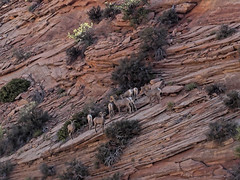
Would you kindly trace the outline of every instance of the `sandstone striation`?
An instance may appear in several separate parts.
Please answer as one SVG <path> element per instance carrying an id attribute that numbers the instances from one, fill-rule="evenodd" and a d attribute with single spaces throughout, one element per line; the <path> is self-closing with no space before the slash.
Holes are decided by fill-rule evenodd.
<path id="1" fill-rule="evenodd" d="M 67 38 L 67 33 L 78 27 L 81 22 L 89 22 L 86 13 L 93 6 L 99 5 L 104 8 L 104 1 L 77 1 L 73 0 L 61 1 L 54 0 L 42 2 L 33 13 L 28 11 L 31 2 L 13 0 L 1 7 L 0 12 L 0 88 L 13 78 L 23 77 L 31 81 L 31 87 L 28 92 L 20 94 L 15 102 L 11 103 L 0 104 L 0 124 L 5 129 L 9 129 L 16 121 L 20 108 L 36 97 L 40 103 L 40 107 L 49 112 L 53 118 L 47 125 L 47 132 L 31 141 L 12 155 L 0 158 L 0 162 L 10 160 L 16 164 L 9 179 L 24 179 L 28 177 L 34 177 L 41 178 L 39 166 L 44 162 L 50 165 L 54 165 L 58 174 L 65 169 L 64 163 L 77 158 L 88 167 L 90 175 L 86 179 L 99 180 L 119 172 L 123 175 L 123 179 L 144 180 L 150 179 L 179 180 L 189 179 L 196 180 L 220 179 L 224 180 L 232 176 L 232 171 L 239 161 L 234 152 L 239 143 L 233 139 L 229 139 L 220 146 L 212 142 L 206 141 L 206 133 L 209 129 L 208 124 L 222 119 L 239 123 L 240 111 L 230 111 L 223 103 L 224 95 L 209 98 L 205 91 L 205 86 L 211 83 L 218 82 L 225 84 L 228 91 L 240 88 L 239 71 L 240 24 L 239 13 L 240 4 L 238 0 L 219 0 L 150 0 L 148 8 L 153 11 L 148 17 L 148 22 L 136 28 L 131 27 L 130 23 L 122 20 L 122 14 L 119 14 L 113 21 L 105 20 L 94 26 L 98 38 L 95 44 L 88 47 L 85 53 L 85 59 L 78 58 L 71 66 L 66 64 L 66 49 L 74 45 L 74 41 Z M 120 121 L 124 119 L 138 119 L 143 127 L 139 136 L 131 140 L 120 159 L 112 168 L 101 165 L 99 169 L 94 169 L 94 160 L 97 147 L 108 140 L 101 131 L 95 133 L 94 129 L 83 128 L 75 134 L 73 139 L 69 139 L 65 142 L 58 142 L 56 134 L 72 113 L 77 112 L 92 98 L 99 100 L 103 98 L 114 85 L 111 80 L 111 73 L 121 59 L 139 51 L 140 38 L 138 34 L 140 30 L 149 25 L 156 25 L 156 20 L 164 10 L 170 9 L 172 5 L 176 5 L 176 11 L 181 14 L 182 20 L 174 27 L 169 29 L 169 35 L 176 28 L 176 36 L 172 37 L 172 41 L 166 48 L 167 58 L 157 62 L 148 61 L 153 64 L 156 75 L 160 77 L 149 82 L 153 88 L 158 87 L 163 88 L 163 94 L 161 102 L 150 107 L 148 100 L 145 96 L 139 97 L 136 103 L 138 110 L 131 115 L 125 112 L 115 115 L 111 122 L 108 118 L 105 126 L 111 126 L 112 121 Z M 226 23 L 237 31 L 233 35 L 221 40 L 216 40 L 216 32 L 222 23 Z M 19 48 L 32 53 L 29 58 L 19 61 L 13 54 L 14 50 Z M 190 92 L 184 91 L 184 85 L 192 82 L 197 83 L 198 87 Z M 171 111 L 167 106 L 169 102 L 175 103 Z M 64 92 L 58 93 L 60 87 Z M 50 179 L 58 179 L 57 175 Z"/>

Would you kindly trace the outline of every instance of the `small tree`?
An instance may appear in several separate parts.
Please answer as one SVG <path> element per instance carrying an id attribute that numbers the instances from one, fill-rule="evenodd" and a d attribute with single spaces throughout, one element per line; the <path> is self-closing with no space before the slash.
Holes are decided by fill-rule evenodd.
<path id="1" fill-rule="evenodd" d="M 216 38 L 219 40 L 226 38 L 230 36 L 236 32 L 236 30 L 232 28 L 228 28 L 230 27 L 227 25 L 221 25 L 219 29 L 216 34 Z"/>
<path id="2" fill-rule="evenodd" d="M 167 56 L 166 55 L 164 48 L 163 50 L 163 46 L 167 44 L 167 40 L 166 39 L 167 35 L 167 31 L 163 28 L 158 28 L 148 27 L 141 31 L 140 34 L 140 38 L 142 41 L 140 47 L 143 52 L 148 54 L 149 55 L 153 53 L 156 60 L 160 60 Z"/>
<path id="3" fill-rule="evenodd" d="M 120 63 L 118 67 L 113 71 L 112 75 L 111 79 L 112 77 L 113 82 L 117 83 L 122 89 L 124 91 L 130 88 L 136 87 L 139 88 L 150 81 L 153 77 L 152 71 L 152 67 L 145 64 L 143 57 L 133 55 L 129 58 L 126 58 L 120 61 Z"/>

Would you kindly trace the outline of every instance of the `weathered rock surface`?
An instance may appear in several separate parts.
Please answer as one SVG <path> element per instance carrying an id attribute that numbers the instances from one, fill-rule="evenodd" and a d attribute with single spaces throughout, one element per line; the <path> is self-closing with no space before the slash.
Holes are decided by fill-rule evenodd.
<path id="1" fill-rule="evenodd" d="M 11 156 L 1 158 L 0 162 L 11 159 L 16 165 L 9 179 L 24 179 L 28 177 L 36 177 L 40 179 L 42 175 L 39 170 L 39 165 L 44 162 L 55 166 L 58 173 L 62 172 L 65 162 L 75 159 L 81 160 L 89 169 L 90 174 L 87 179 L 98 180 L 118 172 L 122 173 L 124 179 L 161 179 L 168 180 L 185 179 L 200 180 L 219 179 L 224 180 L 231 176 L 231 171 L 238 162 L 233 150 L 240 144 L 232 139 L 227 141 L 221 146 L 206 141 L 206 133 L 209 129 L 208 124 L 222 119 L 239 122 L 240 111 L 231 112 L 223 104 L 223 96 L 219 96 L 209 99 L 201 86 L 215 82 L 223 82 L 229 90 L 240 88 L 239 71 L 239 55 L 237 51 L 239 46 L 240 16 L 239 12 L 240 4 L 238 0 L 173 0 L 151 0 L 148 8 L 154 11 L 149 18 L 154 19 L 158 12 L 171 8 L 174 4 L 179 13 L 189 12 L 176 27 L 177 31 L 171 46 L 167 48 L 167 58 L 154 64 L 155 74 L 160 74 L 163 78 L 151 81 L 152 86 L 161 86 L 161 79 L 167 84 L 163 89 L 164 95 L 160 104 L 149 105 L 146 97 L 139 98 L 136 103 L 139 110 L 132 114 L 123 113 L 114 117 L 113 121 L 125 119 L 136 119 L 141 122 L 143 129 L 138 137 L 134 138 L 124 152 L 121 160 L 110 168 L 102 166 L 98 169 L 94 169 L 94 157 L 97 147 L 108 139 L 103 134 L 86 128 L 76 134 L 73 140 L 69 140 L 65 143 L 56 141 L 56 134 L 71 113 L 79 111 L 90 98 L 100 99 L 109 89 L 112 84 L 110 77 L 112 71 L 121 59 L 139 51 L 139 42 L 138 33 L 142 27 L 135 29 L 129 26 L 129 22 L 123 22 L 121 13 L 113 22 L 105 20 L 94 27 L 98 34 L 98 42 L 89 47 L 85 53 L 85 61 L 78 60 L 71 66 L 66 66 L 66 49 L 73 46 L 74 42 L 67 38 L 67 32 L 71 32 L 82 22 L 89 22 L 86 13 L 91 7 L 99 5 L 103 7 L 104 1 L 77 1 L 73 0 L 61 1 L 43 1 L 33 14 L 27 10 L 32 3 L 14 0 L 0 8 L 0 87 L 13 78 L 23 77 L 31 80 L 32 88 L 18 100 L 12 103 L 0 104 L 0 124 L 7 129 L 15 122 L 20 107 L 27 103 L 28 99 L 32 92 L 42 92 L 36 96 L 41 101 L 40 106 L 46 110 L 54 117 L 48 125 L 48 131 L 39 137 L 34 139 Z M 228 38 L 221 40 L 216 40 L 215 33 L 221 23 L 231 23 L 230 27 L 236 28 L 237 32 Z M 13 55 L 13 51 L 16 47 L 32 52 L 32 56 L 25 60 L 19 62 Z M 200 87 L 189 92 L 183 91 L 183 85 L 191 82 L 197 82 Z M 169 102 L 174 102 L 173 111 L 168 110 L 167 106 Z M 64 88 L 65 92 L 58 94 L 58 88 Z M 155 23 L 150 20 L 145 26 Z M 38 84 L 42 85 L 44 89 L 39 88 Z M 107 119 L 107 127 L 111 124 Z M 175 94 L 174 98 L 170 94 Z"/>

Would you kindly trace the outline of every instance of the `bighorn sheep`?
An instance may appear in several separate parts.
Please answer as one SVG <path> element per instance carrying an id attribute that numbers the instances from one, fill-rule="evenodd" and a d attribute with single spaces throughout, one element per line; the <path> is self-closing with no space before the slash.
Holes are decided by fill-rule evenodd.
<path id="1" fill-rule="evenodd" d="M 123 98 L 126 97 L 127 98 L 128 97 L 132 97 L 134 93 L 133 90 L 134 89 L 130 89 L 126 91 L 122 96 Z"/>
<path id="2" fill-rule="evenodd" d="M 70 135 L 71 139 L 73 139 L 72 136 L 72 135 L 74 132 L 76 128 L 74 122 L 75 124 L 75 120 L 70 122 L 72 123 L 67 126 L 69 137 Z"/>
<path id="3" fill-rule="evenodd" d="M 136 87 L 134 88 L 133 89 L 133 95 L 134 101 L 136 99 L 139 92 L 137 87 Z"/>
<path id="4" fill-rule="evenodd" d="M 133 99 L 132 98 L 132 97 L 127 98 L 129 99 L 132 110 L 132 112 L 135 111 L 137 111 L 137 109 Z"/>
<path id="5" fill-rule="evenodd" d="M 111 120 L 114 115 L 114 110 L 113 103 L 110 102 L 108 105 L 109 114 L 110 120 Z"/>
<path id="6" fill-rule="evenodd" d="M 104 131 L 104 127 L 105 119 L 104 117 L 105 115 L 106 114 L 101 112 L 99 113 L 100 117 L 95 117 L 93 120 L 94 125 L 95 129 L 95 132 L 97 132 L 96 128 L 99 123 L 102 127 L 103 132 Z"/>
<path id="7" fill-rule="evenodd" d="M 142 87 L 141 90 L 141 95 L 142 93 L 144 94 L 149 98 L 150 104 L 151 106 L 152 104 L 152 103 L 155 97 L 157 98 L 158 102 L 158 104 L 161 99 L 161 94 L 162 90 L 160 88 L 156 88 L 152 90 L 151 90 L 150 86 L 146 86 L 146 85 Z"/>
<path id="8" fill-rule="evenodd" d="M 88 114 L 87 117 L 89 127 L 89 131 L 90 130 L 93 124 L 93 119 L 91 114 Z"/>
<path id="9" fill-rule="evenodd" d="M 129 99 L 127 98 L 120 99 L 118 100 L 114 100 L 116 99 L 112 96 L 110 96 L 110 102 L 113 102 L 116 106 L 118 110 L 118 112 L 120 112 L 120 108 L 126 106 L 127 106 L 129 110 L 129 113 L 133 112 L 131 110 L 131 103 Z"/>

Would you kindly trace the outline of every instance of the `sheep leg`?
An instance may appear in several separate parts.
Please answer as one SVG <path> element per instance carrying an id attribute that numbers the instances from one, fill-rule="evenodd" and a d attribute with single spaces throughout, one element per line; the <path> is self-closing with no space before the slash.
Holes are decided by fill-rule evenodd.
<path id="1" fill-rule="evenodd" d="M 129 113 L 133 113 L 131 111 L 131 107 L 129 103 L 128 105 L 127 105 L 129 109 Z"/>
<path id="2" fill-rule="evenodd" d="M 96 134 L 97 132 L 96 128 L 97 124 L 95 124 L 95 130 Z"/>

